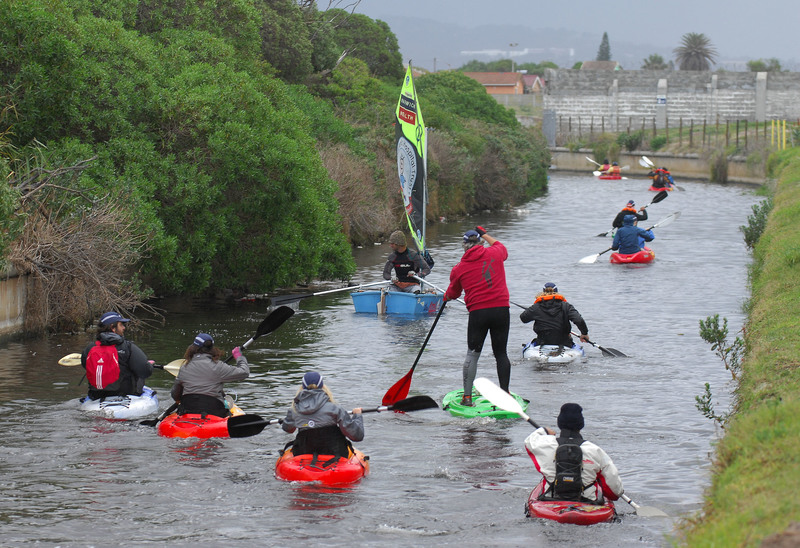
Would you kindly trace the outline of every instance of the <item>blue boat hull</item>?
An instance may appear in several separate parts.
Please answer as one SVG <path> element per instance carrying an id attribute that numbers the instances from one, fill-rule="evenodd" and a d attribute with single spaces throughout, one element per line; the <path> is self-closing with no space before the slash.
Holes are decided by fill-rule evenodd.
<path id="1" fill-rule="evenodd" d="M 426 293 L 415 294 L 391 291 L 386 291 L 385 296 L 386 314 L 415 315 L 420 316 L 429 315 L 436 315 L 442 304 L 442 294 Z M 377 314 L 382 291 L 376 290 L 351 292 L 356 313 L 362 313 Z"/>

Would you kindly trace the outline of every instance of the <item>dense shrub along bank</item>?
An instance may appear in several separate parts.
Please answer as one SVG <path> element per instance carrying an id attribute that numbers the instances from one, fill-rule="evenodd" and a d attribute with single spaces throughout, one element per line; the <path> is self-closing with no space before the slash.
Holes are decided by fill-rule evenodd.
<path id="1" fill-rule="evenodd" d="M 154 1 L 22 0 L 0 4 L 0 87 L 5 115 L 0 118 L 0 164 L 11 185 L 0 194 L 0 229 L 10 246 L 20 227 L 14 224 L 20 213 L 80 218 L 80 211 L 111 200 L 134 217 L 130 225 L 141 258 L 134 268 L 145 286 L 157 292 L 197 294 L 224 289 L 258 292 L 317 278 L 345 279 L 355 270 L 348 244 L 378 239 L 400 225 L 402 212 L 394 156 L 394 111 L 403 70 L 394 36 L 385 24 L 361 16 L 349 18 L 346 25 L 325 24 L 346 14 L 321 14 L 312 5 L 285 0 L 188 0 L 179 4 Z M 525 129 L 474 82 L 458 74 L 435 74 L 418 78 L 422 109 L 432 128 L 429 167 L 432 218 L 465 214 L 478 209 L 503 207 L 529 199 L 544 190 L 549 156 L 539 133 Z M 30 172 L 33 157 L 41 168 L 53 169 L 95 159 L 57 181 L 48 203 L 26 212 L 18 206 L 18 185 Z M 119 245 L 126 245 L 125 234 L 118 234 Z"/>

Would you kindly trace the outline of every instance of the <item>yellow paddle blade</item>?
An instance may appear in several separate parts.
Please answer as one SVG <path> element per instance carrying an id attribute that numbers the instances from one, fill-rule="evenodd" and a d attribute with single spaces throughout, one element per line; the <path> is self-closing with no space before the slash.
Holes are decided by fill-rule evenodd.
<path id="1" fill-rule="evenodd" d="M 177 376 L 179 372 L 181 367 L 185 364 L 185 359 L 177 359 L 163 366 L 163 369 L 172 375 Z"/>
<path id="2" fill-rule="evenodd" d="M 76 366 L 81 365 L 81 353 L 71 353 L 61 358 L 58 362 L 59 365 L 66 366 Z"/>

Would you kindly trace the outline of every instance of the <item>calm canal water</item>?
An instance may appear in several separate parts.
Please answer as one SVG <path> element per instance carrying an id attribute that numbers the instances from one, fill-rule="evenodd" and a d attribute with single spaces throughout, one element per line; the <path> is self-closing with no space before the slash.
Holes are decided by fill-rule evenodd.
<path id="1" fill-rule="evenodd" d="M 0 455 L 0 545 L 87 546 L 117 545 L 294 546 L 667 546 L 676 520 L 699 509 L 707 483 L 716 428 L 695 409 L 695 397 L 710 382 L 721 412 L 728 407 L 731 375 L 698 335 L 698 321 L 716 313 L 728 318 L 732 335 L 742 325 L 749 257 L 739 230 L 758 199 L 749 188 L 685 181 L 664 201 L 649 208 L 648 226 L 676 210 L 682 214 L 676 222 L 656 230 L 654 264 L 638 268 L 610 265 L 606 253 L 595 265 L 577 264 L 580 258 L 609 248 L 611 240 L 598 237 L 629 198 L 641 205 L 653 198 L 644 179 L 596 183 L 590 176 L 554 174 L 547 195 L 511 212 L 489 213 L 430 227 L 428 238 L 437 264 L 428 279 L 443 288 L 461 254 L 460 234 L 479 223 L 508 246 L 507 276 L 513 302 L 528 305 L 544 283 L 552 280 L 587 320 L 593 342 L 624 351 L 629 359 L 609 359 L 587 346 L 587 361 L 566 366 L 534 366 L 521 360 L 521 345 L 531 338 L 531 327 L 516 320 L 521 310 L 513 306 L 509 351 L 513 361 L 511 390 L 531 400 L 528 412 L 538 423 L 553 426 L 562 402 L 580 402 L 586 418 L 585 436 L 605 448 L 620 469 L 627 493 L 636 502 L 664 510 L 672 519 L 641 518 L 620 500 L 620 521 L 586 528 L 528 519 L 524 514 L 524 501 L 538 478 L 522 444 L 531 427 L 524 420 L 465 420 L 436 409 L 404 414 L 365 414 L 366 439 L 357 445 L 371 457 L 372 474 L 352 489 L 330 490 L 281 482 L 272 476 L 278 451 L 291 437 L 275 426 L 251 438 L 197 441 L 162 439 L 150 428 L 82 416 L 76 408 L 82 369 L 57 366 L 58 357 L 83 349 L 89 336 L 65 335 L 6 343 L 0 347 L 0 408 L 3 418 L 3 449 Z M 245 411 L 270 418 L 283 416 L 304 371 L 320 370 L 339 402 L 348 408 L 377 406 L 386 390 L 409 371 L 433 320 L 355 315 L 349 295 L 345 292 L 300 300 L 298 312 L 277 331 L 256 341 L 246 352 L 254 373 L 247 381 L 231 385 Z M 165 302 L 166 326 L 131 336 L 159 364 L 179 358 L 197 331 L 208 331 L 227 349 L 247 341 L 268 311 L 265 301 L 228 306 L 197 301 Z M 466 310 L 455 301 L 447 306 L 414 373 L 411 394 L 426 394 L 440 402 L 444 394 L 461 386 L 461 366 L 466 349 Z M 389 247 L 354 250 L 360 267 L 354 282 L 378 282 Z M 164 409 L 173 377 L 158 370 L 149 384 L 161 394 Z M 488 342 L 477 373 L 497 381 Z"/>

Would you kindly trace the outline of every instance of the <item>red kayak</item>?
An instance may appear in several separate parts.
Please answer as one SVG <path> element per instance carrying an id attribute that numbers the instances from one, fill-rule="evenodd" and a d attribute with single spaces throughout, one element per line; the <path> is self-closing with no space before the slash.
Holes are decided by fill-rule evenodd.
<path id="1" fill-rule="evenodd" d="M 664 191 L 670 191 L 674 190 L 674 187 L 672 186 L 662 188 L 658 188 L 653 186 L 650 186 L 648 190 L 656 192 Z"/>
<path id="2" fill-rule="evenodd" d="M 179 415 L 175 412 L 158 423 L 158 434 L 165 437 L 178 438 L 230 438 L 228 430 L 228 417 L 220 417 L 212 415 L 190 414 Z M 235 404 L 231 410 L 232 415 L 242 415 L 243 411 Z"/>
<path id="3" fill-rule="evenodd" d="M 649 263 L 653 261 L 655 257 L 655 253 L 648 247 L 645 247 L 637 253 L 631 254 L 612 253 L 610 257 L 610 262 L 614 264 L 624 264 L 637 263 L 641 264 L 645 263 Z"/>
<path id="4" fill-rule="evenodd" d="M 621 175 L 600 175 L 596 178 L 603 180 L 619 180 L 623 178 Z"/>
<path id="5" fill-rule="evenodd" d="M 281 455 L 276 464 L 275 474 L 277 478 L 287 481 L 310 482 L 318 482 L 325 485 L 342 485 L 356 482 L 369 473 L 369 458 L 358 450 L 354 450 L 349 458 L 337 457 L 330 455 L 315 455 L 305 454 L 296 456 L 288 449 Z"/>
<path id="6" fill-rule="evenodd" d="M 587 502 L 544 500 L 538 500 L 545 487 L 544 479 L 531 492 L 526 505 L 526 516 L 548 519 L 562 523 L 585 525 L 591 525 L 612 520 L 616 515 L 614 503 L 607 500 L 602 504 L 598 504 Z"/>

